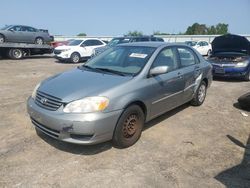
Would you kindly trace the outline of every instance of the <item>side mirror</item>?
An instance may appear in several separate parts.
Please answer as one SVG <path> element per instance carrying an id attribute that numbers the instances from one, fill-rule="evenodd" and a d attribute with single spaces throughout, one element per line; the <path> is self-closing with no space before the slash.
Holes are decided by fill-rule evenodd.
<path id="1" fill-rule="evenodd" d="M 10 29 L 9 30 L 9 31 L 14 32 L 14 29 L 12 28 Z"/>
<path id="2" fill-rule="evenodd" d="M 168 66 L 158 66 L 156 67 L 151 69 L 149 73 L 150 76 L 154 76 L 166 73 L 168 72 L 169 68 Z"/>
<path id="3" fill-rule="evenodd" d="M 81 44 L 81 48 L 82 46 L 83 48 L 87 46 L 85 44 Z"/>

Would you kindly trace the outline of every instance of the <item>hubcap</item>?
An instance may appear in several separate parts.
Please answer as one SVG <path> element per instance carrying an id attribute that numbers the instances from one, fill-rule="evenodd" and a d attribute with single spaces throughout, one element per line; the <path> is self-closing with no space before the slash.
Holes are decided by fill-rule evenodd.
<path id="1" fill-rule="evenodd" d="M 131 114 L 125 121 L 123 127 L 123 135 L 125 138 L 129 138 L 133 136 L 136 132 L 138 127 L 139 120 L 137 116 L 135 114 Z"/>
<path id="2" fill-rule="evenodd" d="M 79 61 L 79 56 L 78 55 L 74 55 L 73 58 L 73 62 L 76 63 Z"/>
<path id="3" fill-rule="evenodd" d="M 202 84 L 199 89 L 198 94 L 198 98 L 199 102 L 203 102 L 205 98 L 206 94 L 206 86 L 203 84 Z"/>

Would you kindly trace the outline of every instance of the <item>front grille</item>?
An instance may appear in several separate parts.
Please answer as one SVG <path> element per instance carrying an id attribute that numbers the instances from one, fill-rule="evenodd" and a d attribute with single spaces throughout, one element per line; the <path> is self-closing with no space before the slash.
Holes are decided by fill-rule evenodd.
<path id="1" fill-rule="evenodd" d="M 56 130 L 49 128 L 46 126 L 38 122 L 32 118 L 31 119 L 32 123 L 36 126 L 35 127 L 39 129 L 39 130 L 52 137 L 57 138 L 59 137 L 60 132 Z"/>
<path id="2" fill-rule="evenodd" d="M 56 50 L 55 48 L 54 53 L 54 54 L 58 55 L 59 54 L 63 51 L 59 50 Z"/>
<path id="3" fill-rule="evenodd" d="M 54 111 L 56 110 L 63 104 L 61 99 L 58 98 L 45 93 L 40 91 L 37 91 L 35 101 L 35 103 L 41 107 L 46 109 L 49 110 Z"/>

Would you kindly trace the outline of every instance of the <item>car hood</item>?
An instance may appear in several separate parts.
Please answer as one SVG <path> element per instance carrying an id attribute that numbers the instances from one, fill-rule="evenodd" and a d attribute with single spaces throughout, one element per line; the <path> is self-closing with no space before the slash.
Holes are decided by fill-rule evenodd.
<path id="1" fill-rule="evenodd" d="M 59 50 L 72 49 L 77 48 L 80 46 L 75 46 L 61 45 L 63 46 L 59 46 L 55 48 L 55 50 Z"/>
<path id="2" fill-rule="evenodd" d="M 226 35 L 220 36 L 215 38 L 212 43 L 213 54 L 220 52 L 238 52 L 250 55 L 250 42 L 244 37 L 236 35 L 228 34 Z"/>
<path id="3" fill-rule="evenodd" d="M 86 70 L 79 69 L 77 68 L 57 75 L 49 78 L 47 80 L 43 81 L 41 85 L 38 90 L 52 96 L 62 99 L 62 101 L 66 103 L 71 101 L 76 100 L 89 96 L 96 96 L 101 95 L 101 93 L 128 81 L 133 77 L 126 77 L 117 75 L 98 73 L 100 72 L 94 72 Z"/>

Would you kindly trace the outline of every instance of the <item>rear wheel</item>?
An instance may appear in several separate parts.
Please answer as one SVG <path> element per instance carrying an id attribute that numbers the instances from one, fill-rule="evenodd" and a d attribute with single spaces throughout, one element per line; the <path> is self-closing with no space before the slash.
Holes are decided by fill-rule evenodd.
<path id="1" fill-rule="evenodd" d="M 207 53 L 208 58 L 211 54 L 213 52 L 209 49 Z"/>
<path id="2" fill-rule="evenodd" d="M 8 54 L 11 59 L 22 59 L 24 54 L 23 50 L 19 49 L 10 49 Z"/>
<path id="3" fill-rule="evenodd" d="M 198 106 L 202 105 L 205 100 L 206 96 L 207 86 L 205 82 L 203 81 L 202 81 L 197 90 L 194 97 L 191 102 L 192 105 L 194 106 Z"/>
<path id="4" fill-rule="evenodd" d="M 35 44 L 39 44 L 40 45 L 44 44 L 44 42 L 43 38 L 39 37 L 38 36 L 35 40 Z"/>
<path id="5" fill-rule="evenodd" d="M 71 62 L 75 63 L 79 63 L 80 61 L 80 54 L 76 52 L 75 52 L 71 55 L 70 60 L 71 58 Z"/>
<path id="6" fill-rule="evenodd" d="M 144 123 L 144 114 L 142 110 L 139 106 L 135 105 L 132 105 L 125 109 L 118 121 L 113 137 L 113 143 L 117 146 L 121 148 L 125 148 L 131 146 L 137 142 L 141 135 Z"/>
<path id="7" fill-rule="evenodd" d="M 1 33 L 0 36 L 0 44 L 5 42 L 5 38 Z"/>

